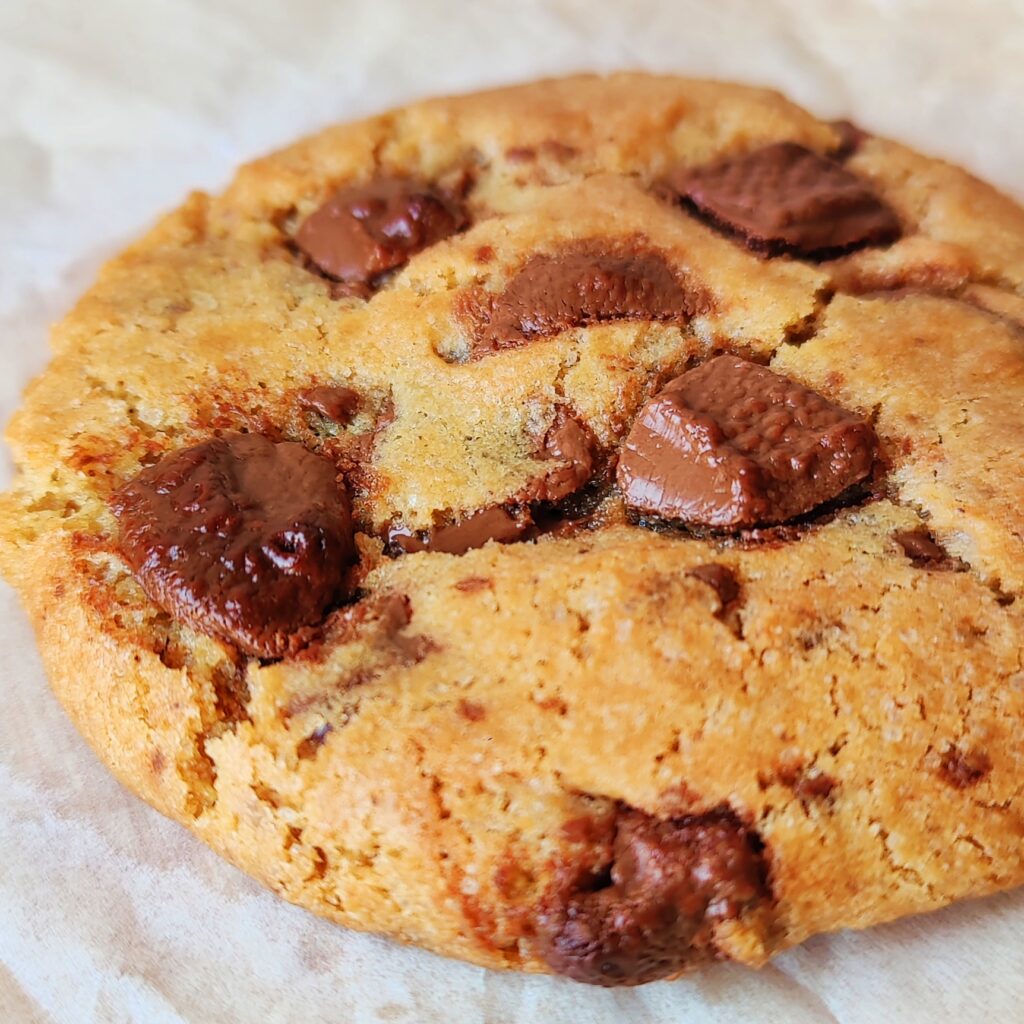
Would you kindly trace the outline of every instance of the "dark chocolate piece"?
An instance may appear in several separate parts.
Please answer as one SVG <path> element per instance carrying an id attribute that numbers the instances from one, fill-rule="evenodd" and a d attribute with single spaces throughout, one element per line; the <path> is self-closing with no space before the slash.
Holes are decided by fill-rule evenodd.
<path id="1" fill-rule="evenodd" d="M 791 142 L 780 142 L 697 169 L 677 171 L 666 179 L 668 187 L 723 230 L 740 236 L 749 248 L 772 255 L 786 253 L 809 258 L 826 258 L 869 245 L 890 243 L 900 236 L 900 223 L 895 213 L 867 184 L 836 161 Z"/>
<path id="2" fill-rule="evenodd" d="M 983 750 L 972 749 L 964 751 L 952 744 L 941 755 L 939 766 L 939 773 L 948 784 L 957 789 L 969 788 L 980 782 L 992 770 L 992 761 Z"/>
<path id="3" fill-rule="evenodd" d="M 347 426 L 356 414 L 360 403 L 360 394 L 353 389 L 339 385 L 324 385 L 310 388 L 300 393 L 298 397 L 299 403 L 303 408 L 317 413 L 341 426 Z"/>
<path id="4" fill-rule="evenodd" d="M 871 138 L 871 134 L 849 120 L 844 119 L 831 122 L 831 126 L 840 136 L 839 146 L 833 151 L 832 155 L 836 160 L 843 161 L 847 159 L 856 152 L 865 141 Z"/>
<path id="5" fill-rule="evenodd" d="M 898 531 L 892 535 L 914 567 L 931 571 L 963 571 L 966 567 L 963 562 L 951 555 L 937 543 L 929 531 L 924 526 L 908 530 Z"/>
<path id="6" fill-rule="evenodd" d="M 579 981 L 605 986 L 636 985 L 674 975 L 688 966 L 716 957 L 715 925 L 737 918 L 770 898 L 766 860 L 761 839 L 726 809 L 678 819 L 659 820 L 634 809 L 622 809 L 607 824 L 607 837 L 587 840 L 597 848 L 590 852 L 590 862 L 564 863 L 537 914 L 540 953 L 553 971 Z"/>
<path id="7" fill-rule="evenodd" d="M 522 539 L 532 526 L 529 514 L 524 510 L 510 511 L 502 506 L 492 506 L 473 513 L 457 521 L 436 526 L 428 530 L 412 531 L 400 524 L 390 527 L 387 536 L 388 547 L 407 553 L 429 551 L 453 554 L 462 554 L 469 550 L 480 547 L 492 540 L 501 543 L 510 543 Z"/>
<path id="8" fill-rule="evenodd" d="M 486 708 L 481 704 L 477 702 L 465 699 L 461 699 L 458 703 L 457 708 L 459 714 L 469 721 L 476 722 L 484 720 L 486 716 Z"/>
<path id="9" fill-rule="evenodd" d="M 562 500 L 584 487 L 594 475 L 598 454 L 597 441 L 586 425 L 560 407 L 551 426 L 539 443 L 539 454 L 542 459 L 558 461 L 561 465 L 532 480 L 523 495 L 525 501 L 557 502 Z"/>
<path id="10" fill-rule="evenodd" d="M 455 233 L 466 224 L 466 216 L 461 205 L 427 185 L 406 178 L 377 178 L 363 184 L 343 187 L 301 223 L 294 242 L 319 270 L 333 280 L 368 290 L 377 285 L 382 275 L 403 265 L 416 253 Z"/>
<path id="11" fill-rule="evenodd" d="M 823 772 L 817 772 L 808 774 L 802 774 L 793 782 L 792 787 L 794 793 L 798 799 L 805 803 L 809 803 L 818 800 L 829 800 L 839 784 L 833 777 Z"/>
<path id="12" fill-rule="evenodd" d="M 688 571 L 687 575 L 694 577 L 711 587 L 718 596 L 720 604 L 719 615 L 730 605 L 737 601 L 740 595 L 740 585 L 732 569 L 720 563 L 706 563 L 694 567 Z"/>
<path id="13" fill-rule="evenodd" d="M 314 758 L 328 736 L 333 730 L 333 726 L 329 723 L 323 723 L 315 728 L 312 733 L 299 742 L 296 748 L 296 755 L 299 759 L 306 760 Z"/>
<path id="14" fill-rule="evenodd" d="M 705 297 L 684 286 L 660 252 L 615 250 L 599 239 L 573 243 L 558 253 L 532 255 L 501 292 L 469 304 L 467 309 L 473 330 L 471 357 L 476 358 L 558 334 L 570 328 L 620 320 L 652 320 L 684 323 L 707 305 Z"/>
<path id="15" fill-rule="evenodd" d="M 694 567 L 688 571 L 687 575 L 694 577 L 712 588 L 718 596 L 719 606 L 714 616 L 739 638 L 743 637 L 743 626 L 740 614 L 742 589 L 739 580 L 732 569 L 722 563 L 706 563 Z"/>
<path id="16" fill-rule="evenodd" d="M 833 499 L 869 474 L 874 460 L 876 437 L 869 423 L 799 384 L 764 367 L 733 356 L 722 355 L 673 380 L 643 408 L 623 446 L 616 475 L 627 505 L 637 512 L 694 525 L 728 529 L 782 523 Z"/>
<path id="17" fill-rule="evenodd" d="M 149 596 L 172 615 L 199 630 L 223 638 L 248 654 L 273 659 L 293 652 L 310 640 L 332 604 L 344 597 L 346 569 L 357 559 L 349 498 L 333 464 L 293 442 L 274 443 L 259 435 L 234 435 L 213 439 L 167 455 L 123 486 L 110 501 L 120 527 L 120 550 Z"/>
<path id="18" fill-rule="evenodd" d="M 839 786 L 839 782 L 833 777 L 825 772 L 800 762 L 778 764 L 775 773 L 774 780 L 790 789 L 799 801 L 806 806 L 816 801 L 829 801 Z M 773 780 L 769 778 L 761 780 L 763 788 Z"/>

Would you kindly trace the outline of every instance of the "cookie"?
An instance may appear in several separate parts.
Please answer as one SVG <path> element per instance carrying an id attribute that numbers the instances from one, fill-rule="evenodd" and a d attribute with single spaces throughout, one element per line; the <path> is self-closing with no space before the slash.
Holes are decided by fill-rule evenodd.
<path id="1" fill-rule="evenodd" d="M 8 429 L 19 475 L 0 501 L 0 565 L 30 613 L 54 691 L 97 753 L 127 786 L 289 900 L 338 921 L 495 968 L 548 972 L 599 985 L 640 984 L 725 958 L 753 966 L 819 932 L 865 926 L 1021 884 L 1024 770 L 1024 567 L 1024 210 L 962 171 L 850 126 L 820 121 L 770 91 L 662 76 L 576 77 L 421 104 L 322 133 L 243 168 L 222 196 L 194 195 L 112 263 L 53 334 L 54 358 Z"/>

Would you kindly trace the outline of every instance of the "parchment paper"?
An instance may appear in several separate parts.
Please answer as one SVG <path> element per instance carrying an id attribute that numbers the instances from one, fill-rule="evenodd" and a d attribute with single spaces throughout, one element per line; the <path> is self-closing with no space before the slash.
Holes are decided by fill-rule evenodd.
<path id="1" fill-rule="evenodd" d="M 1024 192 L 1024 3 L 1019 0 L 641 0 L 553 0 L 549 2 L 178 0 L 0 0 L 0 413 L 6 421 L 24 384 L 47 360 L 45 331 L 88 284 L 100 263 L 193 187 L 220 188 L 238 163 L 332 120 L 347 120 L 416 97 L 576 70 L 639 67 L 773 84 L 825 116 L 843 116 L 961 162 L 1013 192 Z M 1024 1021 L 1024 891 L 863 933 L 819 938 L 757 974 L 723 965 L 686 982 L 615 991 L 593 990 L 554 979 L 494 974 L 336 928 L 277 900 L 119 787 L 96 762 L 49 694 L 25 620 L 9 589 L 0 591 L 0 1022 L 303 1022 L 728 1022 Z"/>

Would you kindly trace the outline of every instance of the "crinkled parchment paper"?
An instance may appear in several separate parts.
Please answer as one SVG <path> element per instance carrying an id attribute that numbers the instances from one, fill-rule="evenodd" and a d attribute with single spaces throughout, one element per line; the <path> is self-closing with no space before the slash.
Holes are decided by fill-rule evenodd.
<path id="1" fill-rule="evenodd" d="M 192 187 L 218 189 L 238 163 L 330 121 L 351 118 L 417 97 L 575 70 L 638 67 L 774 84 L 823 115 L 845 117 L 961 162 L 1013 192 L 1024 193 L 1024 1 L 1008 0 L 551 0 L 547 2 L 339 0 L 0 0 L 0 413 L 6 421 L 25 382 L 46 363 L 46 326 L 62 314 L 107 258 Z M 254 1022 L 690 1022 L 1024 1021 L 1024 891 L 866 932 L 819 938 L 756 974 L 724 965 L 688 981 L 615 991 L 589 989 L 551 978 L 498 975 L 332 926 L 273 897 L 116 785 L 78 738 L 47 689 L 30 632 L 9 588 L 0 589 L 0 1022 Z"/>

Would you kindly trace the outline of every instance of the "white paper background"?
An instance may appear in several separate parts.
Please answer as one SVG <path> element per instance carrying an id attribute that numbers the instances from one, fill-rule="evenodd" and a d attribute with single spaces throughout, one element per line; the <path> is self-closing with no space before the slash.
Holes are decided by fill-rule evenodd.
<path id="1" fill-rule="evenodd" d="M 774 84 L 825 116 L 843 116 L 961 162 L 1015 193 L 1024 195 L 1024 0 L 550 0 L 546 2 L 342 0 L 0 0 L 0 413 L 6 421 L 25 382 L 46 363 L 45 329 L 88 284 L 99 264 L 192 187 L 219 188 L 238 163 L 332 120 L 345 120 L 417 97 L 575 70 L 640 67 Z M 8 587 L 0 589 L 0 1022 L 25 1022 L 423 1022 L 729 1022 L 1024 1021 L 1024 894 L 1011 894 L 865 933 L 819 938 L 757 974 L 723 965 L 686 982 L 607 992 L 551 979 L 498 975 L 336 928 L 278 901 L 123 790 L 98 766 L 47 690 L 27 625 Z"/>

